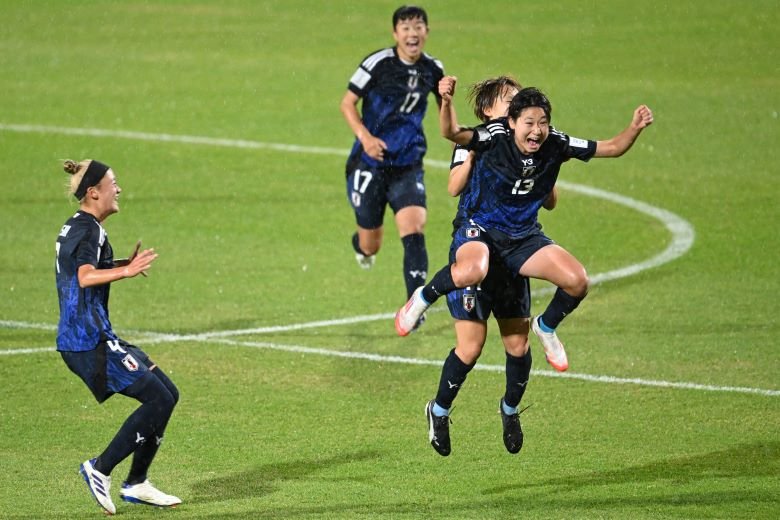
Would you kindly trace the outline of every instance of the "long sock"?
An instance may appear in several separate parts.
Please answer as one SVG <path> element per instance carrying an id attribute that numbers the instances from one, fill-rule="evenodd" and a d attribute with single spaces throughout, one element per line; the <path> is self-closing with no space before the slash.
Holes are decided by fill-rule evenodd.
<path id="1" fill-rule="evenodd" d="M 352 236 L 352 245 L 355 252 L 360 254 L 364 256 L 369 256 L 371 255 L 367 255 L 364 251 L 363 252 L 359 245 L 359 236 L 357 232 L 355 232 Z"/>
<path id="2" fill-rule="evenodd" d="M 570 295 L 558 287 L 553 298 L 542 315 L 542 319 L 546 325 L 552 329 L 555 329 L 565 317 L 576 309 L 584 297 L 579 298 Z"/>
<path id="3" fill-rule="evenodd" d="M 135 450 L 128 476 L 126 482 L 131 485 L 142 483 L 146 480 L 148 471 L 163 439 L 165 429 L 167 425 L 167 419 L 165 423 L 160 426 L 155 433 L 152 441 L 147 441 Z M 152 372 L 164 385 L 171 395 L 175 405 L 178 401 L 179 396 L 178 389 L 163 371 L 159 367 L 155 367 Z"/>
<path id="4" fill-rule="evenodd" d="M 516 408 L 519 404 L 526 390 L 529 379 L 532 362 L 532 357 L 530 347 L 526 354 L 521 357 L 515 357 L 506 352 L 506 392 L 504 396 L 504 403 L 511 408 Z"/>
<path id="5" fill-rule="evenodd" d="M 438 405 L 445 409 L 449 410 L 460 389 L 465 381 L 468 374 L 474 365 L 468 365 L 462 362 L 456 354 L 454 349 L 452 349 L 445 361 L 442 370 L 439 387 L 435 400 Z"/>
<path id="6" fill-rule="evenodd" d="M 404 275 L 407 291 L 407 297 L 411 297 L 412 293 L 420 286 L 424 285 L 427 276 L 428 264 L 428 258 L 425 243 L 425 236 L 421 233 L 417 233 L 404 236 L 401 239 L 404 250 L 404 258 L 403 263 Z"/>
<path id="7" fill-rule="evenodd" d="M 121 393 L 137 399 L 143 403 L 127 418 L 103 453 L 98 457 L 94 468 L 108 476 L 119 463 L 147 442 L 154 442 L 154 434 L 159 430 L 163 431 L 172 412 L 175 404 L 174 396 L 158 378 L 150 373 Z"/>
<path id="8" fill-rule="evenodd" d="M 422 294 L 423 298 L 430 304 L 433 304 L 439 297 L 447 294 L 457 289 L 452 277 L 451 270 L 451 264 L 448 264 L 434 275 L 430 282 L 423 287 Z"/>

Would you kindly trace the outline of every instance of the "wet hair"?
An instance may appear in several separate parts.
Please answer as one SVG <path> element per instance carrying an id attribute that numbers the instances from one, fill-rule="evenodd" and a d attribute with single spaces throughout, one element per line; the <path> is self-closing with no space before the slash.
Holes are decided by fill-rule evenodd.
<path id="1" fill-rule="evenodd" d="M 69 159 L 64 161 L 63 166 L 63 170 L 72 176 L 68 185 L 68 194 L 73 195 L 77 200 L 81 201 L 84 197 L 88 188 L 97 185 L 110 167 L 94 160 L 86 159 L 78 163 Z"/>
<path id="2" fill-rule="evenodd" d="M 548 121 L 551 121 L 552 108 L 550 102 L 544 93 L 534 87 L 527 87 L 519 91 L 517 95 L 513 98 L 508 110 L 508 115 L 510 119 L 515 120 L 519 117 L 524 109 L 532 107 L 539 107 L 544 111 Z"/>
<path id="3" fill-rule="evenodd" d="M 427 12 L 423 8 L 416 6 L 407 6 L 405 5 L 398 8 L 393 14 L 392 21 L 394 30 L 399 22 L 412 19 L 419 18 L 424 22 L 427 27 L 428 23 Z"/>
<path id="4" fill-rule="evenodd" d="M 488 79 L 470 86 L 467 95 L 467 100 L 472 104 L 474 113 L 478 119 L 486 123 L 489 119 L 486 113 L 500 97 L 507 88 L 514 88 L 519 91 L 522 87 L 519 82 L 510 76 L 504 75 Z"/>

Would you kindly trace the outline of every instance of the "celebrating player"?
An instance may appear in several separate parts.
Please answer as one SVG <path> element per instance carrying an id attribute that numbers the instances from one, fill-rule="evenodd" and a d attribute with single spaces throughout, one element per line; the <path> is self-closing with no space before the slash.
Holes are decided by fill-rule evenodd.
<path id="1" fill-rule="evenodd" d="M 116 261 L 103 223 L 107 217 L 119 211 L 118 200 L 121 191 L 112 168 L 96 160 L 85 160 L 78 163 L 69 160 L 64 163 L 64 170 L 71 175 L 69 192 L 80 202 L 79 209 L 62 227 L 57 239 L 55 269 L 60 311 L 57 339 L 57 348 L 68 368 L 82 379 L 100 404 L 116 392 L 137 400 L 142 404 L 126 420 L 107 447 L 98 457 L 87 460 L 80 466 L 80 472 L 99 506 L 109 515 L 117 511 L 110 494 L 111 472 L 126 456 L 133 455 L 129 474 L 120 491 L 120 497 L 125 501 L 161 507 L 170 507 L 182 503 L 179 498 L 161 492 L 147 480 L 147 472 L 160 446 L 167 424 L 179 397 L 178 389 L 167 376 L 141 349 L 122 340 L 115 333 L 109 320 L 108 303 L 111 282 L 146 274 L 158 254 L 152 249 L 140 250 L 140 241 L 129 258 Z"/>
<path id="2" fill-rule="evenodd" d="M 543 314 L 532 320 L 532 329 L 541 341 L 548 362 L 559 371 L 568 369 L 568 358 L 555 330 L 565 316 L 574 311 L 587 294 L 588 278 L 584 268 L 574 256 L 556 244 L 543 233 L 537 219 L 538 210 L 551 192 L 563 163 L 573 157 L 587 162 L 591 157 L 619 157 L 629 149 L 642 131 L 653 122 L 652 111 L 643 104 L 634 111 L 630 125 L 612 139 L 602 141 L 584 140 L 569 136 L 550 127 L 552 107 L 546 96 L 536 88 L 524 88 L 512 99 L 508 113 L 509 133 L 491 133 L 485 125 L 458 134 L 457 142 L 468 143 L 467 148 L 480 154 L 472 176 L 470 192 L 465 203 L 468 220 L 461 228 L 465 236 L 485 242 L 500 255 L 503 262 L 511 272 L 552 282 L 558 288 Z M 455 272 L 451 263 L 438 272 L 427 285 L 417 290 L 396 316 L 396 327 L 401 335 L 415 328 L 420 316 L 438 297 L 462 286 L 455 279 Z"/>
<path id="3" fill-rule="evenodd" d="M 467 376 L 481 354 L 487 337 L 487 320 L 492 312 L 498 324 L 506 353 L 506 391 L 499 404 L 502 421 L 504 446 L 511 453 L 518 453 L 523 446 L 523 433 L 520 425 L 518 407 L 527 387 L 532 361 L 528 340 L 530 309 L 530 290 L 528 278 L 510 273 L 497 256 L 482 255 L 481 247 L 488 247 L 483 243 L 473 241 L 458 231 L 467 217 L 465 203 L 468 199 L 471 169 L 476 154 L 457 144 L 453 153 L 448 188 L 452 196 L 461 195 L 458 212 L 453 223 L 454 230 L 450 256 L 454 272 L 459 270 L 459 276 L 465 279 L 471 276 L 472 284 L 447 294 L 447 302 L 451 315 L 455 319 L 456 345 L 450 352 L 443 365 L 437 395 L 425 407 L 431 446 L 441 455 L 447 456 L 451 450 L 449 431 L 449 411 Z M 493 132 L 506 132 L 506 114 L 511 100 L 521 87 L 517 81 L 507 76 L 498 76 L 473 85 L 469 91 L 469 98 L 473 103 L 475 115 Z M 456 81 L 454 77 L 445 77 L 440 81 L 439 90 L 443 100 L 440 115 L 442 133 L 446 136 L 460 133 L 452 102 Z M 551 196 L 543 207 L 551 210 L 557 201 Z"/>
<path id="4" fill-rule="evenodd" d="M 425 282 L 428 266 L 424 235 L 427 214 L 423 164 L 426 145 L 422 124 L 426 111 L 428 94 L 433 92 L 440 104 L 437 86 L 444 73 L 442 63 L 423 52 L 429 34 L 427 13 L 420 7 L 404 6 L 395 11 L 392 18 L 395 46 L 374 52 L 363 60 L 350 80 L 347 91 L 341 102 L 341 110 L 356 139 L 346 164 L 347 195 L 356 217 L 357 231 L 351 239 L 359 265 L 367 270 L 372 266 L 382 243 L 384 214 L 387 204 L 391 207 L 404 250 L 403 270 L 408 297 Z M 357 104 L 362 98 L 362 116 L 358 113 Z"/>

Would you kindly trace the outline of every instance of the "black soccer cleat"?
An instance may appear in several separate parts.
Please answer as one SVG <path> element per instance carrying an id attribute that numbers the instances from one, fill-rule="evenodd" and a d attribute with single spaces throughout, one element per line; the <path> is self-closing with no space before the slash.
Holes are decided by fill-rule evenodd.
<path id="1" fill-rule="evenodd" d="M 451 447 L 449 433 L 449 428 L 450 420 L 449 416 L 445 416 L 439 417 L 433 414 L 433 410 L 434 400 L 430 400 L 426 405 L 425 411 L 428 424 L 428 430 L 430 443 L 436 452 L 443 456 L 448 456 L 451 451 Z"/>
<path id="2" fill-rule="evenodd" d="M 509 415 L 504 412 L 503 405 L 503 397 L 499 402 L 499 411 L 501 415 L 503 428 L 503 438 L 504 444 L 508 452 L 512 454 L 518 453 L 521 449 L 523 445 L 524 436 L 521 427 L 519 416 L 522 411 Z"/>

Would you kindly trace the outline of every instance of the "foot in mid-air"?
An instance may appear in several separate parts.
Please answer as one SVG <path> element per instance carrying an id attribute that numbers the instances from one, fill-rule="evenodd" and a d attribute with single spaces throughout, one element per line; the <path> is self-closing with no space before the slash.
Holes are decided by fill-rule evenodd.
<path id="1" fill-rule="evenodd" d="M 433 412 L 434 400 L 430 400 L 426 405 L 425 412 L 428 425 L 428 432 L 430 444 L 436 452 L 443 456 L 448 456 L 451 451 L 451 446 L 449 432 L 449 428 L 450 420 L 449 416 L 436 416 Z"/>
<path id="2" fill-rule="evenodd" d="M 504 401 L 502 397 L 499 402 L 499 411 L 501 416 L 503 429 L 503 438 L 504 444 L 508 452 L 512 454 L 518 453 L 522 449 L 524 439 L 519 417 L 519 412 L 507 414 L 504 409 Z"/>
<path id="3" fill-rule="evenodd" d="M 566 371 L 569 365 L 564 346 L 557 336 L 556 331 L 548 332 L 543 331 L 539 324 L 540 316 L 538 316 L 532 320 L 532 329 L 542 344 L 547 361 L 552 367 L 561 372 Z"/>
<path id="4" fill-rule="evenodd" d="M 406 336 L 410 333 L 418 328 L 425 320 L 424 313 L 431 305 L 424 300 L 422 293 L 423 286 L 417 288 L 404 306 L 400 308 L 395 317 L 395 327 L 399 336 Z"/>
<path id="5" fill-rule="evenodd" d="M 367 270 L 371 269 L 375 263 L 376 255 L 364 255 L 360 253 L 355 253 L 355 257 L 358 264 L 361 269 Z"/>

